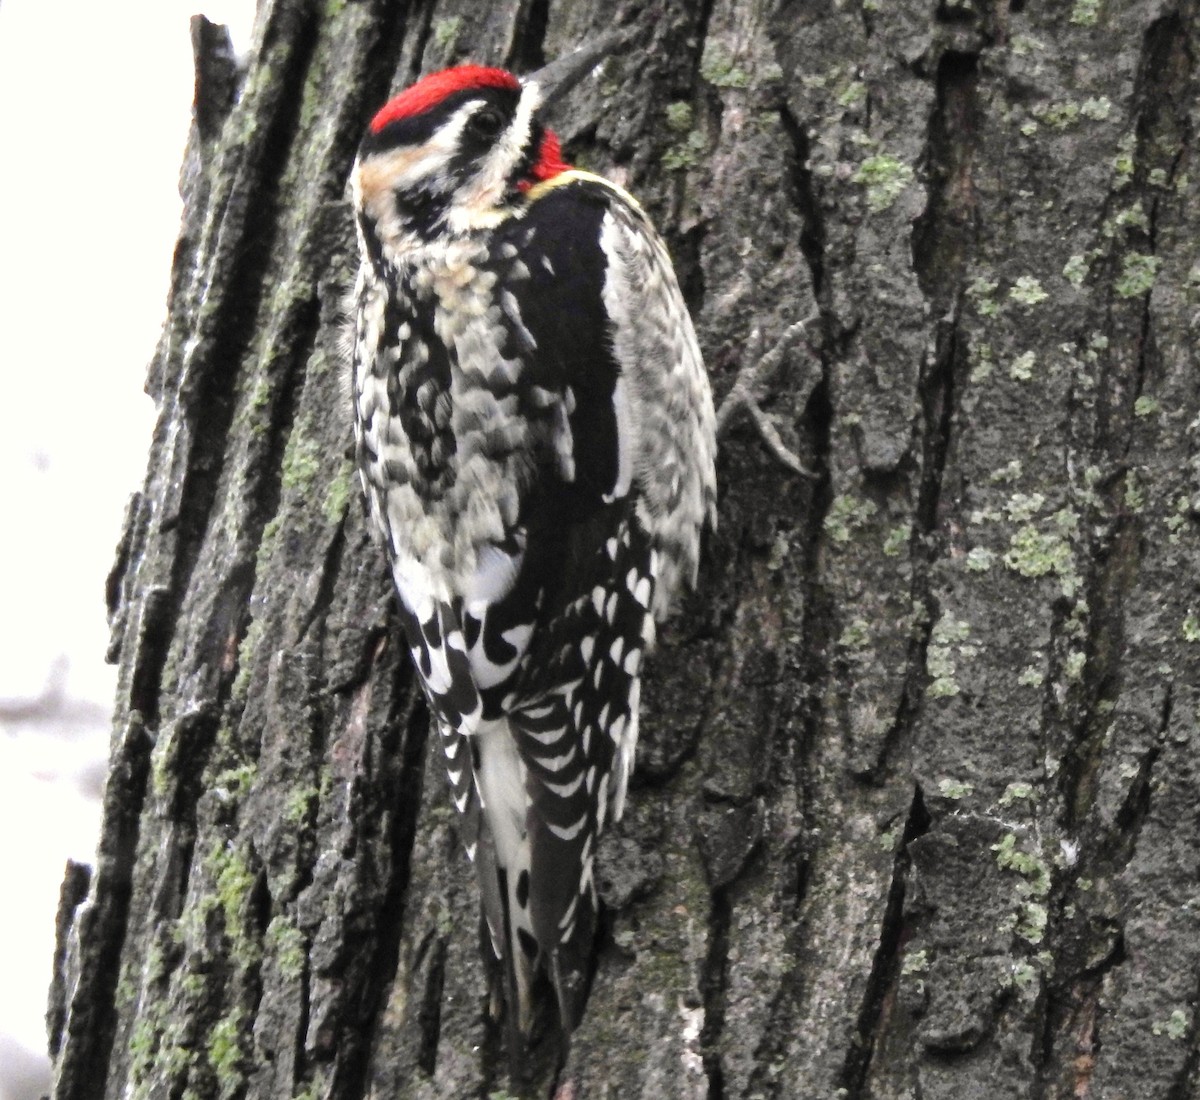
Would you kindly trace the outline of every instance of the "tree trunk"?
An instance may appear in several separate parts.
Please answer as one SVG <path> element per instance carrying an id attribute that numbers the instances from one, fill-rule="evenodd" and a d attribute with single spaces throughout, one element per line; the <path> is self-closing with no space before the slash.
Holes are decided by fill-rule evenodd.
<path id="1" fill-rule="evenodd" d="M 109 590 L 119 685 L 103 838 L 91 887 L 71 874 L 50 1017 L 56 1097 L 484 1097 L 508 1091 L 565 1097 L 1185 1100 L 1200 1094 L 1200 395 L 1194 348 L 1200 326 L 1200 166 L 1195 165 L 1200 17 L 1195 0 L 724 0 L 591 4 L 263 0 L 248 68 L 237 71 L 221 30 L 197 20 L 197 112 L 182 181 L 186 203 L 168 319 L 148 384 L 160 410 L 144 488 L 133 500 Z M 351 461 L 339 317 L 356 259 L 344 183 L 363 123 L 394 87 L 464 58 L 529 70 L 617 22 L 638 26 L 638 43 L 575 91 L 557 121 L 570 159 L 622 182 L 641 197 L 670 243 L 719 398 L 807 314 L 815 318 L 757 393 L 783 439 L 819 476 L 803 479 L 774 458 L 746 415 L 731 420 L 719 457 L 720 527 L 707 545 L 698 589 L 666 631 L 645 683 L 641 747 L 625 820 L 605 838 L 600 879 L 607 909 L 590 1003 L 561 1076 L 543 1053 L 526 1085 L 508 1084 L 500 1031 L 489 1015 L 475 885 L 397 626 L 384 555 L 368 540 Z"/>

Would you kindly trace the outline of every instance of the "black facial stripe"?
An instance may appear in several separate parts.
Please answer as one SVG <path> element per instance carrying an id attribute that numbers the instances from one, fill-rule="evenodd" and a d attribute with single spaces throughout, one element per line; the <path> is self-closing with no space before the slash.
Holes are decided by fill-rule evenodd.
<path id="1" fill-rule="evenodd" d="M 438 232 L 450 204 L 450 196 L 431 192 L 407 191 L 397 197 L 397 209 L 404 229 L 422 238 L 430 238 Z"/>
<path id="2" fill-rule="evenodd" d="M 521 159 L 509 176 L 507 182 L 510 188 L 515 187 L 520 181 L 532 180 L 532 171 L 537 161 L 545 131 L 545 127 L 535 119 L 532 123 L 530 130 L 530 136 Z"/>
<path id="3" fill-rule="evenodd" d="M 489 88 L 466 89 L 452 94 L 422 113 L 391 122 L 377 133 L 368 132 L 362 142 L 361 150 L 364 155 L 406 145 L 419 145 L 430 140 L 436 131 L 468 101 L 482 101 L 496 108 L 504 116 L 506 126 L 514 116 L 521 93 L 519 89 Z"/>
<path id="4" fill-rule="evenodd" d="M 501 113 L 501 128 L 499 132 L 487 132 L 474 126 L 470 119 L 462 131 L 458 151 L 449 163 L 448 170 L 451 177 L 459 181 L 463 181 L 472 175 L 479 163 L 497 143 L 514 122 L 515 115 L 509 112 Z M 473 115 L 472 119 L 479 117 L 480 113 L 494 107 L 493 103 L 481 106 Z M 530 159 L 532 154 L 527 148 L 522 160 Z M 522 178 L 519 173 L 516 178 Z"/>
<path id="5" fill-rule="evenodd" d="M 367 254 L 372 266 L 378 271 L 383 265 L 382 247 L 373 222 L 371 219 L 360 213 L 358 217 L 358 221 Z"/>

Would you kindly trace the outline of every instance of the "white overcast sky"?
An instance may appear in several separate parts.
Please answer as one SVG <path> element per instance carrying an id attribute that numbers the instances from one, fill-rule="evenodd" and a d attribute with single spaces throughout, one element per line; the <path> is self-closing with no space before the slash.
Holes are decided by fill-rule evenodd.
<path id="1" fill-rule="evenodd" d="M 107 639 L 103 594 L 126 499 L 141 484 L 154 411 L 142 388 L 165 311 L 170 261 L 180 216 L 178 173 L 189 121 L 193 81 L 188 20 L 195 11 L 230 26 L 238 51 L 250 45 L 254 0 L 0 0 L 0 517 L 0 701 L 8 708 L 38 696 L 54 663 L 69 662 L 67 712 L 84 715 L 76 727 L 57 730 L 0 719 L 0 880 L 6 900 L 0 911 L 0 1100 L 15 1100 L 45 1045 L 42 1017 L 51 959 L 54 907 L 66 857 L 91 861 L 98 815 L 96 801 L 82 796 L 80 777 L 105 751 L 115 672 L 102 662 Z"/>

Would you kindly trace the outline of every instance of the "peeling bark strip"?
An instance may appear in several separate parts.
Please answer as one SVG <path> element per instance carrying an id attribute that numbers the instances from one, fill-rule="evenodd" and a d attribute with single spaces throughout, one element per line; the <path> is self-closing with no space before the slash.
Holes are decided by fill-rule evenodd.
<path id="1" fill-rule="evenodd" d="M 120 680 L 99 861 L 90 880 L 73 868 L 64 889 L 50 1022 L 56 1097 L 453 1097 L 521 1094 L 559 1097 L 1185 1100 L 1200 1093 L 1200 378 L 1195 350 L 1200 315 L 1199 13 L 1195 0 L 857 2 L 622 0 L 600 17 L 589 4 L 265 0 L 244 72 L 217 28 L 196 22 L 198 109 L 182 178 L 186 203 L 165 333 L 148 380 L 160 411 L 143 488 L 133 501 L 109 591 Z M 720 532 L 709 542 L 698 595 L 668 630 L 644 689 L 643 741 L 628 818 L 605 840 L 599 877 L 608 911 L 590 1005 L 564 1070 L 536 1061 L 524 1085 L 505 1081 L 501 1039 L 488 1014 L 476 898 L 393 618 L 390 588 L 350 480 L 339 339 L 340 300 L 354 260 L 343 184 L 363 123 L 394 87 L 458 60 L 531 68 L 600 32 L 600 22 L 636 25 L 639 44 L 578 89 L 559 123 L 570 158 L 631 186 L 667 233 L 720 400 L 753 354 L 817 313 L 756 395 L 785 448 L 819 477 L 800 479 L 771 456 L 744 417 L 723 442 Z"/>

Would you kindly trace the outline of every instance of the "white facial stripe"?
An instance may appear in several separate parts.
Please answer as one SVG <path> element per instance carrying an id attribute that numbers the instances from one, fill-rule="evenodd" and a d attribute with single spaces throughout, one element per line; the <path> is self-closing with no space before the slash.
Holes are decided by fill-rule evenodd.
<path id="1" fill-rule="evenodd" d="M 423 145 L 402 147 L 374 154 L 358 162 L 352 175 L 352 186 L 356 201 L 374 224 L 385 252 L 394 262 L 401 248 L 404 233 L 395 194 L 408 190 L 422 190 L 446 193 L 452 191 L 453 183 L 447 169 L 458 148 L 462 132 L 471 114 L 468 104 L 457 112 Z"/>
<path id="2" fill-rule="evenodd" d="M 413 189 L 422 185 L 443 191 L 452 190 L 453 182 L 447 171 L 450 162 L 458 151 L 463 131 L 473 112 L 471 104 L 464 104 L 435 133 L 431 140 L 421 149 L 427 153 L 421 161 L 413 164 L 409 172 L 394 179 L 393 187 L 398 190 Z"/>
<path id="3" fill-rule="evenodd" d="M 536 80 L 522 83 L 522 91 L 519 110 L 524 109 L 527 103 L 530 116 L 543 102 L 542 92 Z"/>
<path id="4" fill-rule="evenodd" d="M 534 114 L 541 100 L 541 94 L 536 84 L 530 84 L 523 89 L 514 118 L 481 162 L 478 170 L 456 195 L 451 215 L 451 228 L 464 231 L 484 223 L 503 197 L 509 179 L 530 141 Z M 464 108 L 472 113 L 485 107 L 481 101 L 473 101 Z"/>
<path id="5" fill-rule="evenodd" d="M 384 193 L 414 188 L 418 186 L 448 188 L 447 167 L 458 148 L 463 129 L 471 115 L 470 105 L 465 105 L 440 127 L 425 144 L 417 146 L 405 146 L 372 155 L 359 165 L 356 182 L 365 200 L 370 203 Z"/>

